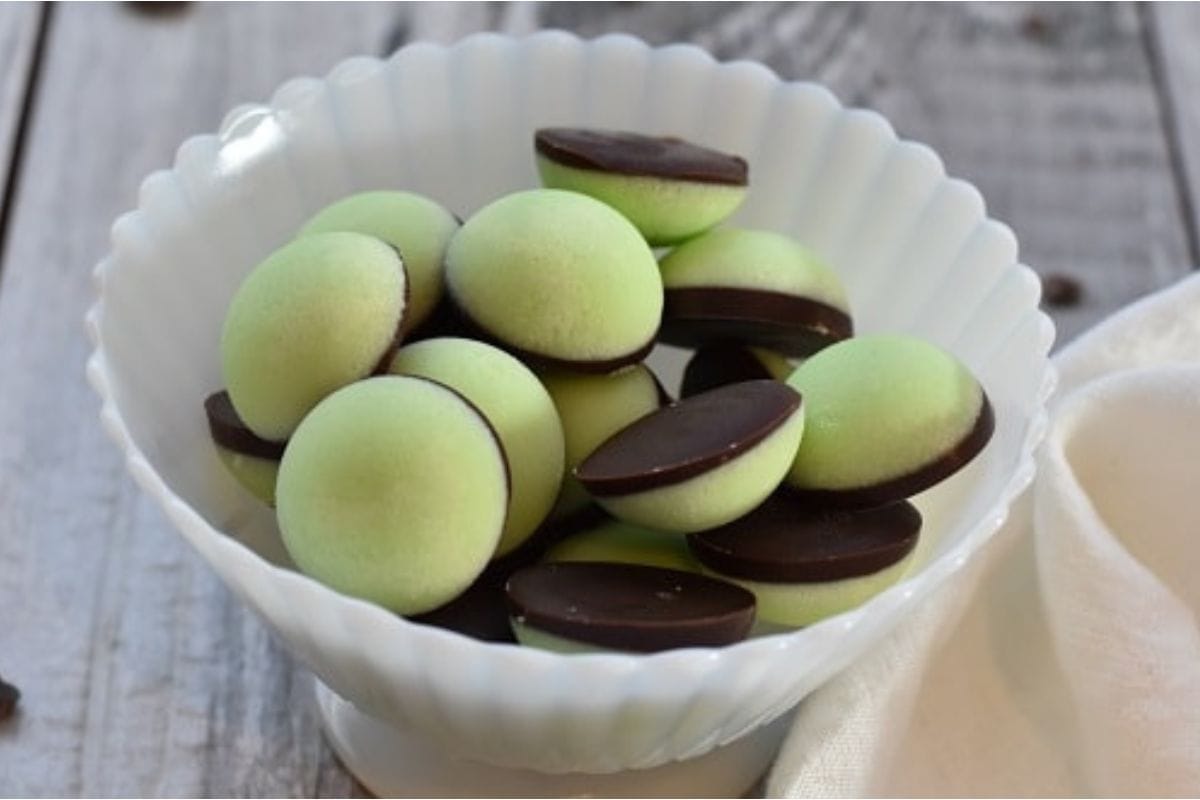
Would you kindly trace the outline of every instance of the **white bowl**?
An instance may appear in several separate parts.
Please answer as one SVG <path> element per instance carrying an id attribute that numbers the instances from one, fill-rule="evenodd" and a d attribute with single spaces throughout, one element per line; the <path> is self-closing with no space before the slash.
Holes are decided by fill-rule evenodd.
<path id="1" fill-rule="evenodd" d="M 418 732 L 449 752 L 502 767 L 596 773 L 649 767 L 699 755 L 776 719 L 893 628 L 920 600 L 954 573 L 1000 525 L 1014 496 L 1029 483 L 1054 375 L 1047 358 L 1054 327 L 1038 309 L 1039 283 L 1018 261 L 1015 237 L 989 217 L 975 188 L 948 176 L 930 148 L 899 140 L 883 116 L 844 107 L 824 87 L 781 80 L 757 63 L 720 63 L 691 45 L 653 48 L 625 35 L 585 41 L 557 32 L 520 39 L 480 34 L 450 47 L 413 44 L 386 60 L 353 57 L 325 78 L 290 80 L 266 103 L 231 111 L 217 134 L 192 137 L 179 148 L 174 169 L 152 173 L 141 186 L 138 207 L 112 226 L 112 252 L 96 269 L 99 298 L 87 317 L 95 348 L 87 373 L 103 401 L 103 423 L 126 455 L 131 473 L 232 590 L 268 621 L 292 652 L 338 694 L 385 724 Z M 536 185 L 531 131 L 553 123 L 672 133 L 747 157 L 752 189 L 735 222 L 792 233 L 822 254 L 845 279 L 859 331 L 910 331 L 956 352 L 981 379 L 996 409 L 997 427 L 992 443 L 968 469 L 915 499 L 928 520 L 916 571 L 905 581 L 853 611 L 793 633 L 760 638 L 722 649 L 689 649 L 650 655 L 601 654 L 570 656 L 481 642 L 406 621 L 374 605 L 341 595 L 286 567 L 271 514 L 239 490 L 214 458 L 201 407 L 202 398 L 219 387 L 218 334 L 227 304 L 243 276 L 319 207 L 351 191 L 383 187 L 408 188 L 438 199 L 463 216 L 503 193 Z M 680 369 L 677 353 L 653 357 L 672 378 Z"/>

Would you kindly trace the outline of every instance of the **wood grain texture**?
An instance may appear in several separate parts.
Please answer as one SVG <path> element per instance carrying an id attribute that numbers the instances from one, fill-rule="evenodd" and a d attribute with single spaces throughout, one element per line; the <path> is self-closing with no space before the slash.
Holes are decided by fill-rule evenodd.
<path id="1" fill-rule="evenodd" d="M 43 11 L 34 3 L 0 4 L 0 193 L 7 186 L 14 155 L 14 147 L 32 71 L 38 29 Z"/>
<path id="2" fill-rule="evenodd" d="M 26 152 L 0 279 L 0 367 L 6 375 L 0 402 L 0 672 L 24 691 L 20 714 L 0 730 L 0 795 L 169 796 L 346 796 L 366 793 L 338 763 L 321 737 L 309 673 L 293 661 L 258 619 L 240 605 L 137 489 L 97 421 L 98 402 L 83 378 L 88 346 L 80 318 L 92 299 L 91 268 L 107 249 L 107 230 L 116 215 L 135 205 L 137 185 L 147 173 L 170 164 L 175 148 L 190 134 L 214 129 L 226 111 L 241 102 L 265 99 L 281 81 L 300 74 L 321 75 L 350 54 L 386 52 L 414 37 L 447 42 L 477 29 L 499 27 L 518 32 L 531 26 L 528 8 L 468 3 L 453 15 L 435 6 L 249 4 L 233 6 L 198 4 L 164 14 L 140 14 L 123 5 L 65 5 L 54 9 Z"/>
<path id="3" fill-rule="evenodd" d="M 1145 40 L 1144 17 L 1128 6 L 1079 7 L 706 4 L 590 4 L 554 5 L 473 3 L 450 5 L 192 5 L 170 15 L 142 16 L 121 5 L 66 5 L 54 8 L 0 276 L 0 671 L 25 691 L 20 715 L 0 730 L 0 795 L 337 796 L 364 792 L 338 764 L 321 738 L 308 675 L 223 587 L 137 489 L 96 421 L 97 402 L 82 378 L 88 347 L 80 319 L 92 298 L 90 267 L 107 250 L 107 229 L 116 215 L 135 204 L 137 183 L 152 170 L 166 165 L 185 136 L 215 128 L 225 111 L 240 102 L 262 99 L 281 81 L 296 74 L 321 74 L 347 54 L 389 52 L 409 40 L 448 41 L 480 28 L 527 32 L 540 24 L 594 34 L 623 29 L 655 42 L 694 40 L 724 58 L 759 58 L 787 77 L 821 79 L 845 99 L 887 113 L 903 135 L 929 142 L 942 153 L 951 172 L 976 181 L 997 215 L 1018 230 L 1026 260 L 1042 271 L 1071 273 L 1085 281 L 1085 305 L 1057 315 L 1065 337 L 1135 296 L 1170 281 L 1186 266 L 1186 236 L 1163 119 L 1176 119 L 1194 173 L 1200 133 L 1159 105 Z M 11 89 L 28 63 L 31 6 L 0 6 L 0 155 L 14 123 Z M 1164 29 L 1157 32 L 1174 93 L 1196 92 L 1194 53 Z"/>
<path id="4" fill-rule="evenodd" d="M 691 40 L 723 59 L 748 58 L 766 63 L 787 79 L 812 79 L 827 84 L 845 102 L 885 113 L 902 136 L 927 143 L 941 154 L 950 174 L 971 180 L 985 196 L 992 214 L 1013 227 L 1021 243 L 1022 258 L 1039 272 L 1068 274 L 1083 283 L 1084 297 L 1076 308 L 1052 310 L 1062 343 L 1134 298 L 1168 283 L 1189 269 L 1189 255 L 1158 98 L 1143 39 L 1143 19 L 1129 4 L 749 4 L 629 4 L 579 3 L 548 7 L 544 22 L 593 34 L 616 30 L 638 34 L 654 42 Z M 1194 51 L 1195 39 L 1179 39 Z"/>
<path id="5" fill-rule="evenodd" d="M 185 136 L 214 128 L 226 110 L 239 102 L 264 98 L 280 81 L 297 74 L 322 74 L 347 54 L 377 51 L 400 11 L 390 6 L 214 6 L 194 4 L 181 13 L 146 17 L 119 5 L 71 5 L 55 8 L 8 246 L 0 276 L 0 477 L 0 672 L 24 690 L 20 715 L 0 730 L 0 795 L 174 795 L 333 796 L 363 793 L 331 755 L 319 732 L 309 675 L 289 658 L 258 620 L 240 606 L 136 488 L 97 422 L 97 401 L 83 377 L 88 350 L 80 317 L 92 299 L 91 267 L 107 249 L 107 229 L 116 215 L 135 204 L 137 184 L 151 170 L 168 165 Z"/>
<path id="6" fill-rule="evenodd" d="M 1200 151 L 1200 61 L 1200 3 L 1152 3 L 1142 7 L 1149 24 L 1148 39 L 1151 53 L 1159 72 L 1165 122 L 1173 149 L 1178 190 L 1190 228 L 1190 265 L 1193 269 L 1200 268 Z"/>

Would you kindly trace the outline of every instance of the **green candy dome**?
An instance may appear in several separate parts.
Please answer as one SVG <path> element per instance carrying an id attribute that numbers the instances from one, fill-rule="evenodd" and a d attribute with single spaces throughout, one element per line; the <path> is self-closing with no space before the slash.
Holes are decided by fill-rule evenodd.
<path id="1" fill-rule="evenodd" d="M 235 295 L 225 318 L 220 345 L 223 379 L 237 413 L 249 429 L 265 440 L 284 441 L 316 403 L 341 387 L 368 376 L 393 347 L 406 304 L 406 275 L 400 258 L 392 247 L 373 237 L 355 233 L 328 233 L 302 237 L 275 251 L 249 274 Z"/>
<path id="2" fill-rule="evenodd" d="M 661 260 L 664 288 L 721 287 L 768 291 L 804 297 L 847 311 L 849 307 L 845 291 L 839 277 L 810 250 L 788 236 L 770 231 L 739 228 L 721 228 L 692 239 L 673 250 Z"/>
<path id="3" fill-rule="evenodd" d="M 944 479 L 970 461 L 989 440 L 994 424 L 991 409 L 980 383 L 956 358 L 933 344 L 905 335 L 873 335 L 849 339 L 823 350 L 800 365 L 786 382 L 803 395 L 807 409 L 807 430 L 787 478 L 787 483 L 823 502 L 854 507 L 878 506 L 908 497 Z"/>
<path id="4" fill-rule="evenodd" d="M 663 257 L 660 265 L 665 289 L 665 304 L 661 340 L 675 345 L 701 347 L 722 342 L 772 349 L 786 356 L 806 356 L 853 334 L 853 327 L 846 293 L 839 277 L 812 252 L 791 238 L 772 231 L 722 228 L 691 239 Z"/>
<path id="5" fill-rule="evenodd" d="M 805 429 L 805 414 L 801 396 L 780 381 L 759 380 L 731 384 L 680 401 L 641 418 L 610 437 L 574 469 L 575 476 L 597 503 L 615 517 L 632 524 L 675 533 L 694 533 L 727 524 L 757 507 L 780 485 L 793 461 Z"/>
<path id="6" fill-rule="evenodd" d="M 438 383 L 420 378 L 384 376 L 355 383 L 326 398 L 304 419 L 287 446 L 280 467 L 276 491 L 277 515 L 285 546 L 300 570 L 338 591 L 377 603 L 400 614 L 416 614 L 438 607 L 464 591 L 487 566 L 503 530 L 509 498 L 507 466 L 497 436 L 482 415 L 458 393 Z"/>
<path id="7" fill-rule="evenodd" d="M 508 195 L 481 209 L 465 223 L 449 244 L 446 266 L 447 286 L 457 305 L 486 335 L 506 347 L 543 364 L 603 373 L 640 360 L 652 347 L 661 317 L 663 298 L 661 281 L 654 255 L 635 228 L 611 207 L 578 193 L 553 190 L 531 190 Z"/>
<path id="8" fill-rule="evenodd" d="M 635 225 L 652 246 L 667 246 L 678 243 L 707 230 L 731 215 L 744 202 L 747 187 L 675 180 L 657 177 L 621 175 L 560 165 L 540 155 L 536 162 L 543 186 L 579 192 L 597 199 L 618 210 Z"/>
<path id="9" fill-rule="evenodd" d="M 577 128 L 543 128 L 535 133 L 536 164 L 544 186 L 583 193 L 610 205 L 631 221 L 652 246 L 673 245 L 711 228 L 732 214 L 746 198 L 749 168 L 744 159 L 674 137 L 651 136 L 635 132 Z"/>
<path id="10" fill-rule="evenodd" d="M 404 262 L 410 284 L 409 307 L 403 325 L 405 332 L 412 330 L 431 315 L 444 292 L 443 264 L 447 245 L 460 225 L 452 213 L 436 202 L 418 194 L 401 191 L 370 191 L 349 196 L 328 206 L 311 218 L 301 231 L 301 235 L 326 232 L 345 231 L 361 233 L 377 237 L 398 249 Z"/>
<path id="11" fill-rule="evenodd" d="M 656 378 L 644 364 L 638 364 L 623 370 L 603 375 L 591 375 L 558 371 L 543 373 L 541 379 L 555 406 L 561 422 L 565 439 L 565 471 L 560 495 L 552 516 L 559 519 L 587 505 L 590 498 L 570 472 L 604 441 L 624 427 L 658 409 L 664 401 Z"/>
<path id="12" fill-rule="evenodd" d="M 507 457 L 512 483 L 511 505 L 496 555 L 506 554 L 526 540 L 547 516 L 558 494 L 564 471 L 564 441 L 562 427 L 550 396 L 536 376 L 514 357 L 488 344 L 462 338 L 435 338 L 408 345 L 399 350 L 390 365 L 389 372 L 423 377 L 443 383 L 461 394 L 479 409 L 495 429 Z"/>

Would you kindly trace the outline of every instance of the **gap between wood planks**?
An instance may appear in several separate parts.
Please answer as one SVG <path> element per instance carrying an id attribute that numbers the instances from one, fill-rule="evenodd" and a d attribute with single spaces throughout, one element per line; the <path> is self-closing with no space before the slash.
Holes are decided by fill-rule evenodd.
<path id="1" fill-rule="evenodd" d="M 1164 138 L 1186 237 L 1188 256 L 1194 269 L 1200 269 L 1200 232 L 1196 229 L 1198 218 L 1196 202 L 1185 157 L 1185 145 L 1180 127 L 1180 110 L 1167 73 L 1170 68 L 1169 60 L 1164 52 L 1157 27 L 1153 18 L 1159 11 L 1153 4 L 1137 5 L 1141 26 L 1143 43 L 1147 56 L 1147 61 L 1158 102 Z"/>
<path id="2" fill-rule="evenodd" d="M 11 214 L 16 205 L 22 171 L 22 164 L 28 134 L 31 127 L 38 83 L 45 57 L 45 47 L 54 11 L 54 4 L 42 2 L 38 7 L 38 17 L 30 63 L 17 112 L 18 118 L 9 156 L 4 184 L 0 189 L 0 273 L 2 273 L 4 260 L 10 229 Z"/>

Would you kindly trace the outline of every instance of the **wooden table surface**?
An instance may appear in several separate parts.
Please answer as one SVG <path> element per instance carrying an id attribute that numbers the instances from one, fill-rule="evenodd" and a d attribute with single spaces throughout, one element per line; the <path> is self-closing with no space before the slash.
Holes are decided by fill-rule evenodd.
<path id="1" fill-rule="evenodd" d="M 149 171 L 170 165 L 175 148 L 187 135 L 212 130 L 235 103 L 265 99 L 284 78 L 323 73 L 348 54 L 384 54 L 415 40 L 449 41 L 479 29 L 518 33 L 554 26 L 589 36 L 624 30 L 656 43 L 691 40 L 722 58 L 758 59 L 788 78 L 821 80 L 847 102 L 882 111 L 904 136 L 932 144 L 952 172 L 977 184 L 995 216 L 1015 228 L 1024 260 L 1040 272 L 1076 279 L 1084 292 L 1077 306 L 1052 310 L 1063 342 L 1128 301 L 1173 281 L 1198 263 L 1200 170 L 1200 7 L 1095 5 L 644 4 L 196 5 L 138 10 L 130 5 L 0 5 L 0 673 L 22 689 L 20 712 L 0 727 L 0 795 L 342 795 L 363 793 L 322 741 L 308 674 L 235 599 L 136 487 L 97 421 L 98 403 L 83 376 L 89 348 L 81 317 L 93 298 L 91 267 L 105 252 L 112 219 L 135 205 L 138 183 Z"/>

